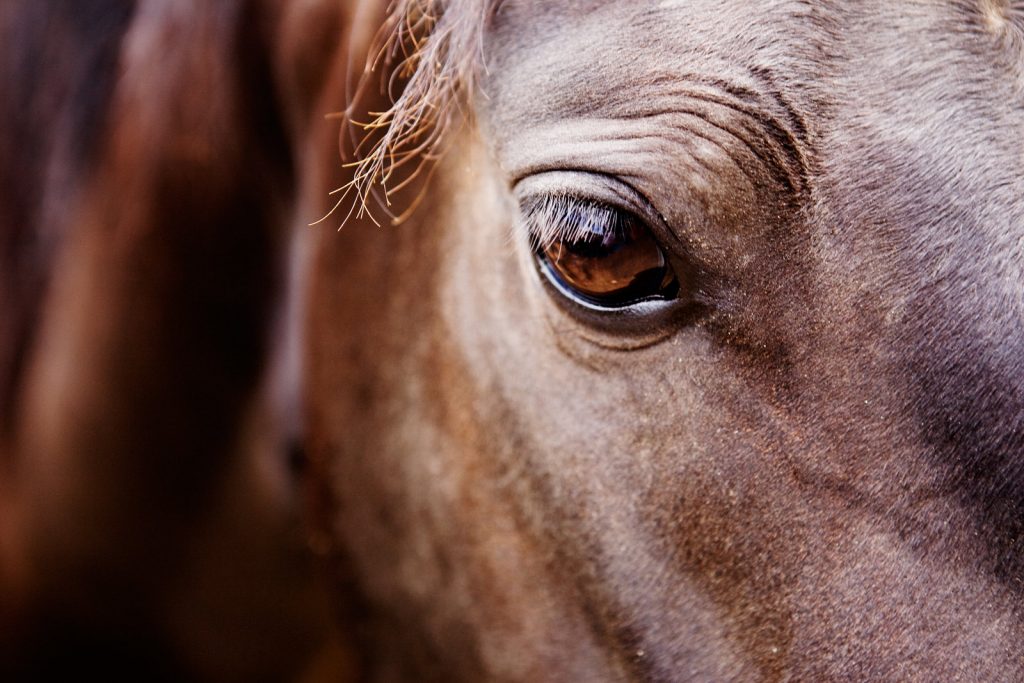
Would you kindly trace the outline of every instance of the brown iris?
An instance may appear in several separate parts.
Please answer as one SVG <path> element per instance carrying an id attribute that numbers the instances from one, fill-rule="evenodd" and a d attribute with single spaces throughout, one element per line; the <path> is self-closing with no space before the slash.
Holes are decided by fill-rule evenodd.
<path id="1" fill-rule="evenodd" d="M 666 256 L 645 224 L 633 215 L 611 208 L 582 203 L 563 206 L 561 211 L 548 213 L 547 218 L 561 221 L 556 238 L 548 240 L 538 253 L 542 269 L 558 288 L 573 297 L 598 307 L 619 308 L 651 298 L 673 298 L 678 290 L 678 283 Z"/>

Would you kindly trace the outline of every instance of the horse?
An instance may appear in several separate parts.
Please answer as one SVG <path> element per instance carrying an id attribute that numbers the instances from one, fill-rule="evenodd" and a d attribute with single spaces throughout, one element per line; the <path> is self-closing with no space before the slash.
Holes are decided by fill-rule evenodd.
<path id="1" fill-rule="evenodd" d="M 337 161 L 337 122 L 324 117 L 344 109 L 349 52 L 362 54 L 378 20 L 346 2 L 287 3 L 251 0 L 181 2 L 90 0 L 75 3 L 11 0 L 0 7 L 0 425 L 0 679 L 49 681 L 65 672 L 158 680 L 283 680 L 313 669 L 340 672 L 345 663 L 308 664 L 331 635 L 328 601 L 316 580 L 303 523 L 299 396 L 304 240 L 309 224 L 328 211 L 328 192 L 345 179 Z"/>
<path id="2" fill-rule="evenodd" d="M 361 204 L 340 232 L 322 231 L 314 241 L 305 357 L 310 463 L 321 501 L 315 528 L 334 581 L 347 594 L 345 628 L 357 637 L 368 681 L 1021 680 L 1024 676 L 1024 153 L 1024 5 L 1014 0 L 721 3 L 584 0 L 405 0 L 395 3 L 371 63 L 364 127 L 381 135 L 350 155 Z M 388 226 L 373 197 L 402 219 Z M 377 82 L 393 85 L 394 98 L 377 98 Z M 424 160 L 421 174 L 402 173 Z"/>

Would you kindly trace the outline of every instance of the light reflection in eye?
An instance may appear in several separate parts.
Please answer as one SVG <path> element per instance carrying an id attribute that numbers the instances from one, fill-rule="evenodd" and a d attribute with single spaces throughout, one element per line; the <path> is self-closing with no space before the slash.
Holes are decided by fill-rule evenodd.
<path id="1" fill-rule="evenodd" d="M 623 308 L 638 302 L 655 298 L 668 299 L 675 297 L 679 289 L 678 281 L 663 251 L 645 223 L 631 213 L 592 202 L 558 196 L 536 203 L 527 210 L 530 229 L 537 243 L 535 253 L 541 270 L 559 289 L 572 297 L 597 307 L 612 309 Z"/>

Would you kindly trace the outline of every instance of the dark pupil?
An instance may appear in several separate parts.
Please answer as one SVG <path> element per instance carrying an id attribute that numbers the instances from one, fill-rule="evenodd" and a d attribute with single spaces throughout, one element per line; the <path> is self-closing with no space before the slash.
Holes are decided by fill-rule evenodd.
<path id="1" fill-rule="evenodd" d="M 542 259 L 551 277 L 560 285 L 588 302 L 604 306 L 622 306 L 652 297 L 670 297 L 675 295 L 675 278 L 662 251 L 646 227 L 637 219 L 627 214 L 609 209 L 608 220 L 595 220 L 592 211 L 588 220 L 586 212 L 572 212 L 568 217 L 573 238 L 558 240 L 542 251 Z"/>

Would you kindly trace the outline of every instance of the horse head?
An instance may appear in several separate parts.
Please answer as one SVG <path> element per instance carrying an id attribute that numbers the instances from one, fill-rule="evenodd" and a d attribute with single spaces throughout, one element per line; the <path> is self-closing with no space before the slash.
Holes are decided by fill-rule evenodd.
<path id="1" fill-rule="evenodd" d="M 322 522 L 339 582 L 356 588 L 364 607 L 354 615 L 379 676 L 475 680 L 1013 679 L 1021 676 L 1024 498 L 1024 99 L 1024 11 L 1018 2 L 606 2 L 453 2 L 398 2 L 393 22 L 408 88 L 381 122 L 393 124 L 382 145 L 362 160 L 366 178 L 380 179 L 422 146 L 440 160 L 409 183 L 419 203 L 403 223 L 379 229 L 365 217 L 320 240 L 314 274 L 308 369 L 311 443 L 328 510 Z"/>

